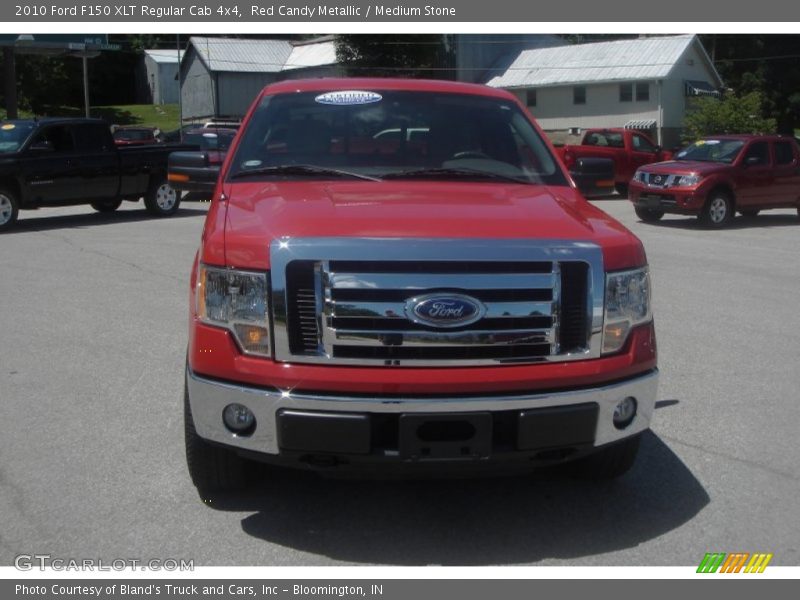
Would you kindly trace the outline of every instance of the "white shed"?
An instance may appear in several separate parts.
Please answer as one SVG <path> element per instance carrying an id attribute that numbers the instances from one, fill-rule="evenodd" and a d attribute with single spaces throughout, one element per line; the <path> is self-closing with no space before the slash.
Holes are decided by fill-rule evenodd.
<path id="1" fill-rule="evenodd" d="M 144 53 L 144 76 L 149 102 L 153 104 L 177 104 L 179 100 L 179 85 L 177 79 L 178 67 L 182 53 L 175 49 L 146 49 Z"/>
<path id="2" fill-rule="evenodd" d="M 696 35 L 673 35 L 535 49 L 522 51 L 506 70 L 489 81 L 488 85 L 509 90 L 516 94 L 529 109 L 543 128 L 557 140 L 569 132 L 592 127 L 627 127 L 650 131 L 665 148 L 678 144 L 689 98 L 700 95 L 717 94 L 723 82 Z"/>

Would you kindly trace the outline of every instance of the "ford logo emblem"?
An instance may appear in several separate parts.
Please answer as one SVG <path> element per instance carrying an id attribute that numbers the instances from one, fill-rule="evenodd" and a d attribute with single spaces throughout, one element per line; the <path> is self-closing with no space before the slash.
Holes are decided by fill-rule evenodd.
<path id="1" fill-rule="evenodd" d="M 482 303 L 475 299 L 465 295 L 458 294 L 440 293 L 411 298 L 406 304 L 406 315 L 412 322 L 439 328 L 451 328 L 463 326 L 476 322 L 485 315 L 486 310 Z"/>

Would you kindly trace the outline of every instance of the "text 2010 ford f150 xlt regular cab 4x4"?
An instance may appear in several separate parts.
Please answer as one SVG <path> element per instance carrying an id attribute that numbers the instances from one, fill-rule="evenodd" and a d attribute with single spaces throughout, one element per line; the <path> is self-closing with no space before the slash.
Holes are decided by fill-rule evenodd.
<path id="1" fill-rule="evenodd" d="M 634 462 L 641 433 L 648 428 L 655 404 L 658 373 L 647 261 L 641 242 L 621 225 L 583 199 L 530 116 L 511 94 L 486 87 L 448 82 L 365 79 L 320 79 L 278 83 L 267 87 L 256 100 L 222 168 L 193 270 L 185 406 L 187 460 L 194 483 L 203 492 L 241 486 L 251 459 L 304 467 L 419 470 L 511 464 L 527 467 L 576 459 L 576 468 L 599 478 L 624 473 Z"/>

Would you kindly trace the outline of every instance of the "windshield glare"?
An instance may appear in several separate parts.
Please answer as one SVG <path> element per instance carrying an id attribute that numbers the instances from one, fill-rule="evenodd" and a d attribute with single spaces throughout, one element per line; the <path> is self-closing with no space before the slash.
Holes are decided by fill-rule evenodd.
<path id="1" fill-rule="evenodd" d="M 427 170 L 447 169 L 433 175 L 444 178 L 470 177 L 468 171 L 502 176 L 526 183 L 566 184 L 566 180 L 538 133 L 515 103 L 500 99 L 461 94 L 381 90 L 377 92 L 318 92 L 274 95 L 265 97 L 255 111 L 238 146 L 229 175 L 242 177 L 252 170 L 254 178 L 273 178 L 326 177 L 324 173 L 292 171 L 269 173 L 268 167 L 304 165 L 336 169 L 373 177 L 394 176 L 407 172 L 410 179 L 424 175 Z"/>
<path id="2" fill-rule="evenodd" d="M 744 141 L 740 140 L 730 140 L 708 139 L 706 140 L 700 140 L 685 148 L 675 155 L 675 160 L 690 161 L 715 162 L 730 164 L 735 160 L 744 145 Z"/>
<path id="3" fill-rule="evenodd" d="M 34 128 L 34 124 L 30 123 L 9 122 L 5 122 L 0 125 L 0 153 L 12 153 L 18 151 L 30 135 Z"/>

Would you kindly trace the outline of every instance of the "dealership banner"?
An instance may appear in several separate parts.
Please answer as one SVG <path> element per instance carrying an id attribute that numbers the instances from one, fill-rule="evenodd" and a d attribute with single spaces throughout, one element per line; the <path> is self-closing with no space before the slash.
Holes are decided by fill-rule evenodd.
<path id="1" fill-rule="evenodd" d="M 67 578 L 32 580 L 0 580 L 0 597 L 7 599 L 85 600 L 91 598 L 106 600 L 136 599 L 181 600 L 191 599 L 238 600 L 332 600 L 336 599 L 399 600 L 444 600 L 452 597 L 462 600 L 559 598 L 563 600 L 614 597 L 631 598 L 646 597 L 650 600 L 672 600 L 698 591 L 697 581 L 682 579 L 648 580 L 558 580 L 546 579 L 480 580 L 322 579 L 273 580 L 269 579 L 226 580 L 146 579 L 131 580 L 109 579 L 84 580 Z M 706 594 L 733 600 L 756 597 L 781 598 L 796 597 L 796 580 L 727 578 L 704 584 Z"/>
<path id="2" fill-rule="evenodd" d="M 575 0 L 567 2 L 500 0 L 411 0 L 378 2 L 371 0 L 150 0 L 144 2 L 129 0 L 80 2 L 75 0 L 24 0 L 0 5 L 0 19 L 4 22 L 36 23 L 73 21 L 78 22 L 175 22 L 283 23 L 370 22 L 378 23 L 407 22 L 597 22 L 768 22 L 781 23 L 800 20 L 800 3 L 788 3 L 783 0 L 760 0 L 756 10 L 753 4 L 738 0 L 734 2 L 698 2 L 691 0 L 673 0 L 667 4 L 653 0 L 614 0 L 610 2 L 598 2 L 591 0 Z"/>

